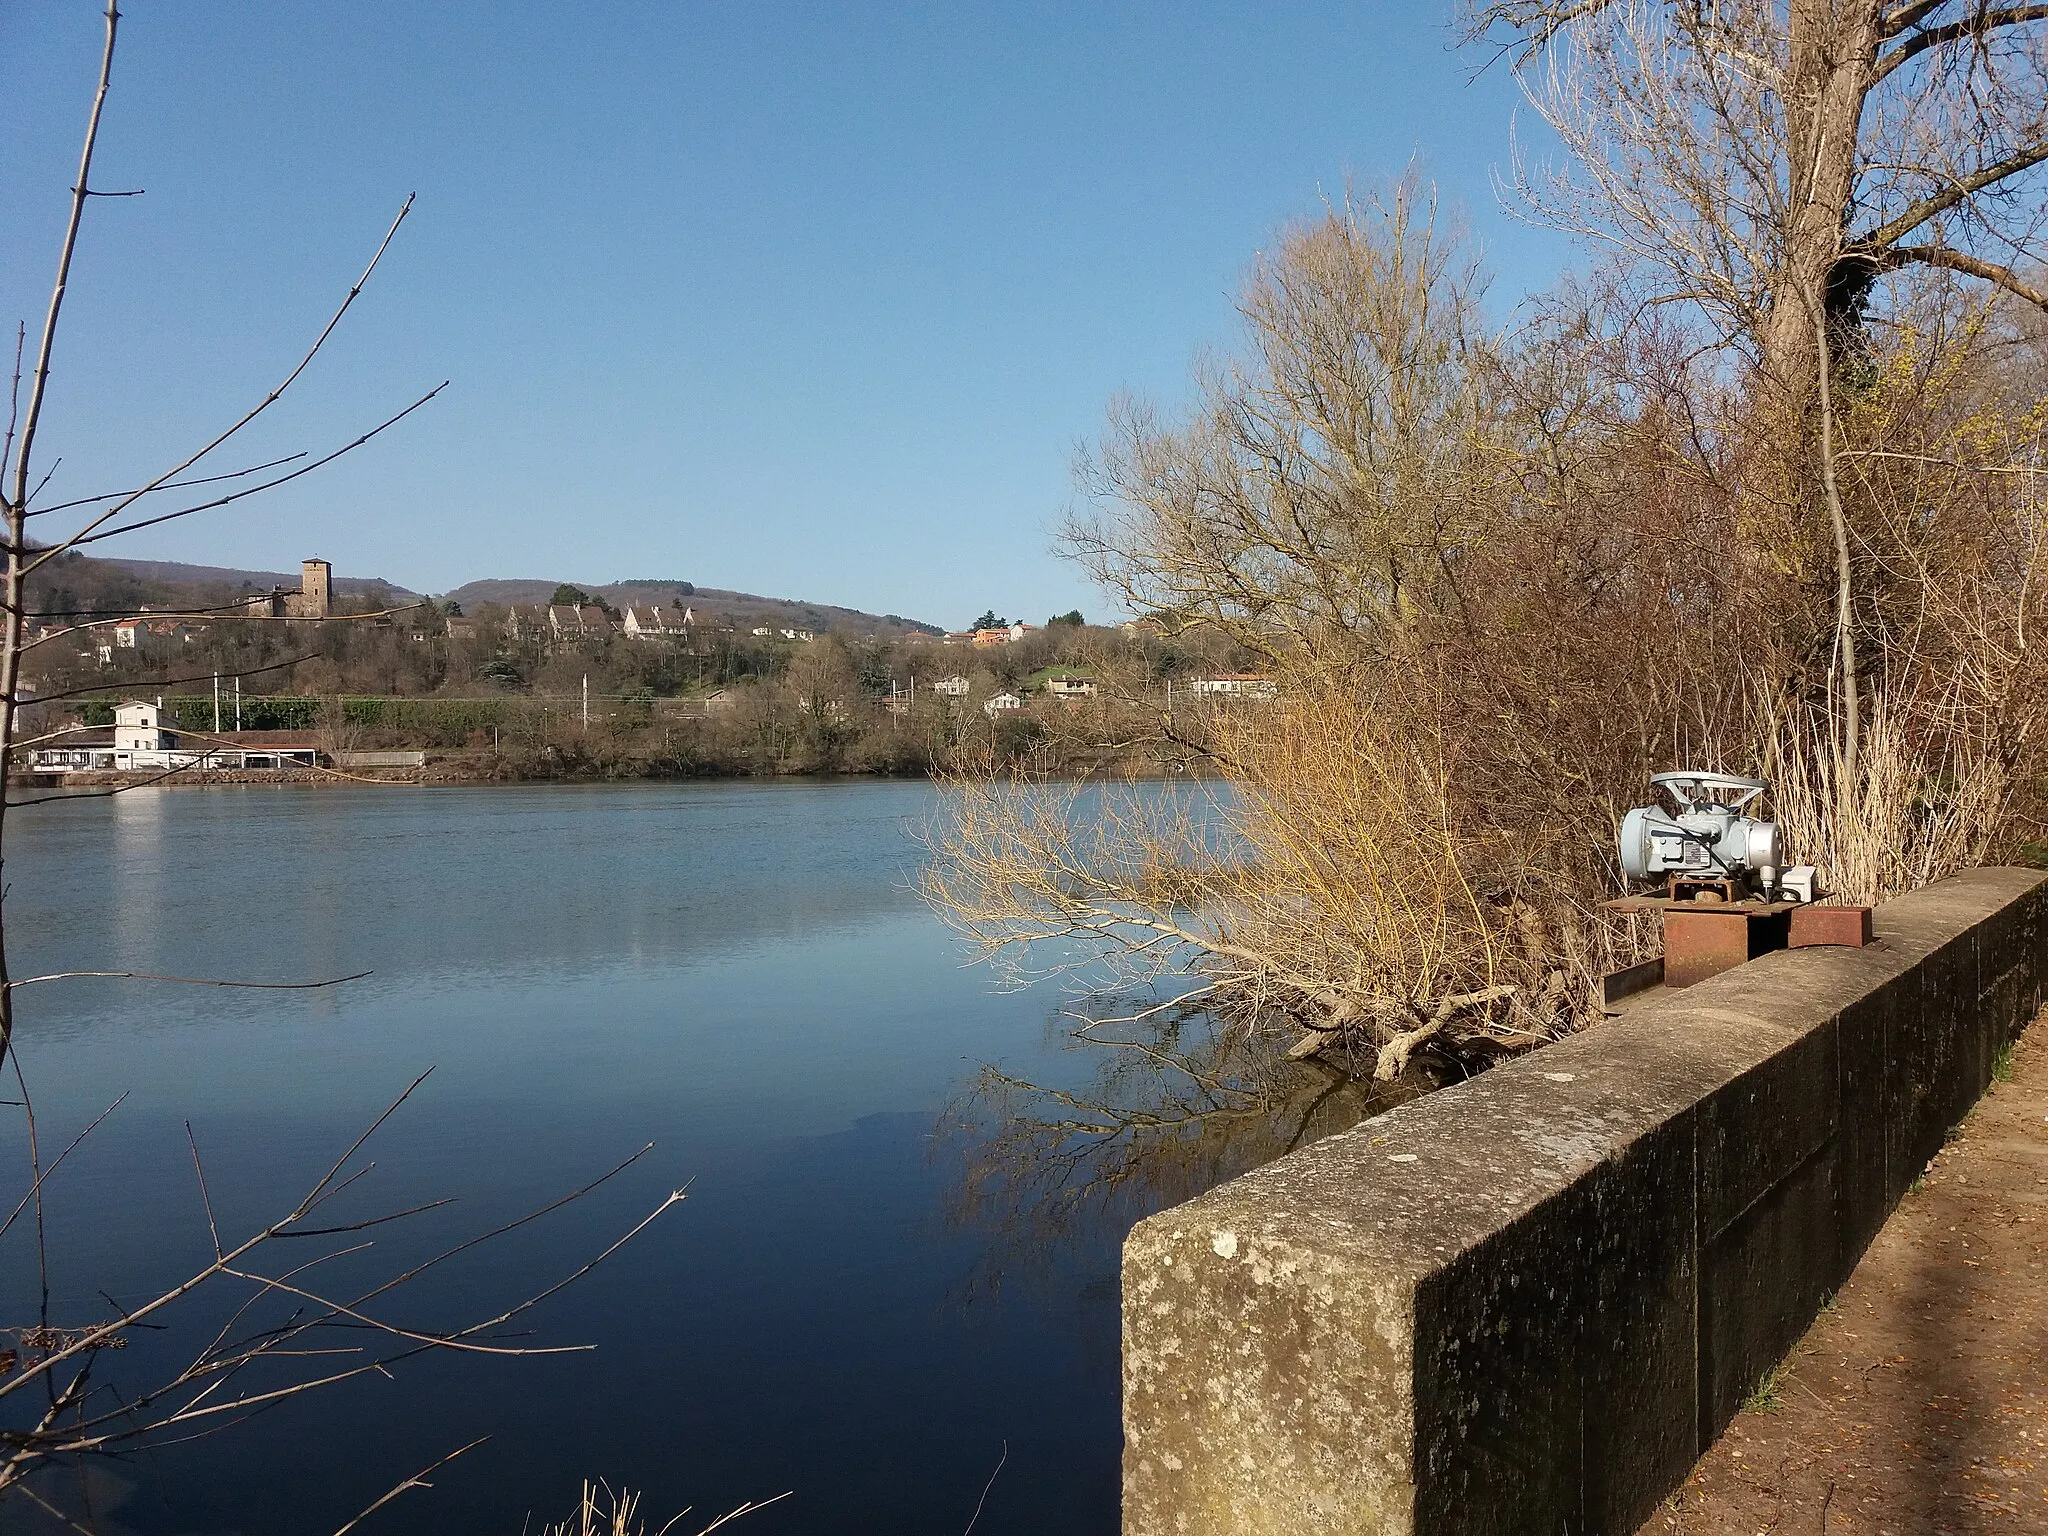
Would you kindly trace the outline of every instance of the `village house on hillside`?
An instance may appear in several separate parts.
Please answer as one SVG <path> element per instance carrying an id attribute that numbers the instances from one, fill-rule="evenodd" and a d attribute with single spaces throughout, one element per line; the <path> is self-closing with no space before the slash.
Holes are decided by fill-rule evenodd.
<path id="1" fill-rule="evenodd" d="M 1070 666 L 1049 666 L 1031 675 L 1025 682 L 1026 689 L 1042 689 L 1050 697 L 1068 700 L 1095 697 L 1098 692 L 1098 685 L 1093 673 L 1085 668 Z"/>
<path id="2" fill-rule="evenodd" d="M 546 609 L 546 622 L 553 638 L 558 639 L 603 636 L 614 632 L 615 626 L 603 609 L 593 605 L 574 606 L 557 604 Z"/>
<path id="3" fill-rule="evenodd" d="M 182 620 L 149 618 L 144 616 L 124 620 L 106 628 L 107 643 L 114 648 L 141 651 L 152 650 L 164 645 L 190 644 L 195 637 L 192 627 Z"/>
<path id="4" fill-rule="evenodd" d="M 1255 674 L 1220 674 L 1215 676 L 1193 679 L 1185 685 L 1189 693 L 1198 696 L 1260 700 L 1271 700 L 1277 696 L 1277 685 L 1271 679 Z"/>
<path id="5" fill-rule="evenodd" d="M 620 623 L 621 631 L 632 638 L 646 638 L 688 635 L 696 622 L 693 608 L 683 608 L 677 616 L 669 617 L 660 607 L 649 605 L 640 607 L 627 607 L 623 612 Z"/>
<path id="6" fill-rule="evenodd" d="M 965 644 L 983 648 L 1020 641 L 1037 630 L 1037 626 L 1019 622 L 1007 626 L 946 633 L 942 642 L 948 645 Z"/>

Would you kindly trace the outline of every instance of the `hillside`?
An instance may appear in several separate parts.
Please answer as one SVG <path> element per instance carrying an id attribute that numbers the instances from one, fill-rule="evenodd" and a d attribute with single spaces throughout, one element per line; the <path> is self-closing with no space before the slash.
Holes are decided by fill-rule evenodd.
<path id="1" fill-rule="evenodd" d="M 727 620 L 740 628 L 783 627 L 861 635 L 920 630 L 937 632 L 936 626 L 895 615 L 879 615 L 834 605 L 697 586 L 689 582 L 666 580 L 630 580 L 606 584 L 574 583 L 585 592 L 617 608 L 684 604 L 701 616 Z M 526 606 L 546 604 L 558 586 L 555 580 L 492 579 L 473 581 L 447 594 L 445 599 L 461 603 L 466 611 L 480 603 Z"/>
<path id="2" fill-rule="evenodd" d="M 301 573 L 252 570 L 139 559 L 86 557 L 86 563 L 122 570 L 144 582 L 179 588 L 268 590 L 273 587 L 297 588 Z M 337 575 L 332 579 L 335 592 L 352 594 L 381 589 L 397 596 L 416 596 L 421 594 L 400 584 L 383 578 L 346 577 Z"/>
<path id="3" fill-rule="evenodd" d="M 667 606 L 679 601 L 706 617 L 725 620 L 744 630 L 755 627 L 794 628 L 858 636 L 920 630 L 937 633 L 937 626 L 895 615 L 878 615 L 835 605 L 696 586 L 684 581 L 647 579 L 601 584 L 573 583 L 615 607 Z M 158 604 L 217 600 L 223 593 L 299 586 L 300 574 L 123 558 L 103 559 L 79 556 L 66 561 L 66 585 L 74 589 L 121 588 L 130 601 Z M 558 584 L 558 578 L 474 580 L 442 596 L 469 611 L 481 603 L 532 606 L 548 603 Z M 389 579 L 335 575 L 335 592 L 352 595 L 380 588 L 396 596 L 417 596 L 416 590 Z"/>

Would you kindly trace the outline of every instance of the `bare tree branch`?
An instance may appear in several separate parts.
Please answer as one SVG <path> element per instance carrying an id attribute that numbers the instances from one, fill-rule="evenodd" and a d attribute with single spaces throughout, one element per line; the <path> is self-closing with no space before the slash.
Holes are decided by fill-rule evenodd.
<path id="1" fill-rule="evenodd" d="M 1885 252 L 1906 235 L 1981 192 L 2048 160 L 2048 136 L 2024 145 L 2019 151 L 1964 176 L 1954 178 L 1943 190 L 1912 205 L 1883 226 L 1849 242 L 1849 251 Z"/>
<path id="2" fill-rule="evenodd" d="M 238 479 L 279 467 L 305 457 L 304 450 L 268 462 L 221 474 L 167 482 L 154 486 L 155 491 L 186 488 Z M 135 497 L 151 493 L 149 488 L 135 488 L 128 490 L 85 497 L 40 508 L 30 507 L 28 517 L 42 516 L 103 502 Z"/>
<path id="3" fill-rule="evenodd" d="M 2048 310 L 2048 291 L 2027 282 L 2009 267 L 1986 261 L 1944 245 L 1921 245 L 1917 246 L 1895 246 L 1886 252 L 1882 264 L 1889 270 L 1913 263 L 1955 271 L 1987 281 L 2044 310 Z"/>
<path id="4" fill-rule="evenodd" d="M 114 505 L 88 523 L 60 548 L 67 548 L 87 540 L 87 536 L 124 512 L 142 498 L 158 490 L 190 469 L 252 423 L 280 399 L 317 356 L 365 287 L 413 205 L 414 195 L 408 195 L 368 264 L 310 346 L 281 382 L 231 425 L 171 468 L 128 495 L 116 500 Z M 138 528 L 164 519 L 152 518 L 130 525 Z M 55 312 L 53 307 L 49 329 L 54 334 Z M 111 22 L 110 18 L 108 56 L 111 60 Z M 27 442 L 25 437 L 23 457 L 25 462 Z M 433 397 L 431 393 L 413 406 Z M 75 217 L 72 234 L 75 240 Z M 110 3 L 109 16 L 114 14 Z"/>
<path id="5" fill-rule="evenodd" d="M 1902 65 L 1927 50 L 1964 39 L 1980 39 L 1990 31 L 2048 18 L 2048 5 L 2037 4 L 1975 10 L 1967 19 L 1917 31 L 1897 47 L 1880 57 L 1870 83 L 1875 85 Z M 1887 39 L 1899 35 L 1893 23 L 1887 23 L 1880 34 Z M 1924 14 L 1935 6 L 1914 7 Z"/>
<path id="6" fill-rule="evenodd" d="M 463 1454 L 486 1442 L 491 1437 L 482 1436 L 449 1453 L 420 1471 L 404 1479 L 336 1530 L 333 1536 L 345 1536 L 365 1519 L 388 1503 L 411 1489 L 432 1487 L 425 1479 L 431 1474 Z"/>
<path id="7" fill-rule="evenodd" d="M 102 525 L 140 497 L 133 497 L 90 522 L 71 536 L 39 552 L 25 567 L 30 572 L 72 549 L 209 510 L 255 495 L 310 474 L 348 453 L 363 446 L 438 396 L 449 384 L 445 380 L 399 412 L 345 444 L 283 476 L 205 502 L 174 511 L 132 521 L 110 528 Z"/>
<path id="8" fill-rule="evenodd" d="M 34 976 L 8 982 L 8 986 L 18 988 L 45 982 L 87 978 L 132 979 L 228 988 L 271 990 L 317 990 L 367 978 L 374 971 L 366 971 L 339 977 L 309 982 L 275 983 L 123 971 L 80 970 Z"/>

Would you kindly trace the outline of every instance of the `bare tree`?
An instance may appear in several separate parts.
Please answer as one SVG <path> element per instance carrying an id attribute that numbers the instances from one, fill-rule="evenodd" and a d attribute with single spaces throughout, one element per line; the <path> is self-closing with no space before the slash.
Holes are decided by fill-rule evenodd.
<path id="1" fill-rule="evenodd" d="M 1123 604 L 1178 627 L 1217 626 L 1253 654 L 1353 661 L 1365 650 L 1395 646 L 1424 613 L 1442 609 L 1452 566 L 1479 533 L 1478 522 L 1499 498 L 1498 394 L 1490 388 L 1492 340 L 1480 329 L 1480 273 L 1454 232 L 1439 226 L 1431 190 L 1411 177 L 1380 196 L 1359 196 L 1283 236 L 1276 251 L 1254 266 L 1239 303 L 1249 342 L 1243 358 L 1206 367 L 1197 382 L 1201 403 L 1184 424 L 1170 428 L 1135 401 L 1116 404 L 1105 445 L 1078 466 L 1087 501 L 1066 524 L 1064 549 Z"/>
<path id="2" fill-rule="evenodd" d="M 1421 698 L 1319 691 L 1248 709 L 1220 726 L 1236 775 L 1228 788 L 1089 785 L 1025 776 L 965 775 L 952 781 L 931 835 L 933 857 L 923 876 L 926 899 L 1015 981 L 1060 971 L 1098 977 L 1118 992 L 1164 983 L 1170 990 L 1153 1015 L 1203 1000 L 1255 1032 L 1274 1033 L 1294 1058 L 1363 1046 L 1375 1076 L 1390 1081 L 1425 1044 L 1478 1057 L 1547 1040 L 1583 1002 L 1592 953 L 1569 975 L 1537 936 L 1566 917 L 1570 902 L 1530 899 L 1528 853 L 1464 799 L 1455 744 L 1416 718 L 1430 707 Z"/>
<path id="3" fill-rule="evenodd" d="M 1802 572 L 1812 598 L 1788 604 L 1787 625 L 1829 649 L 1828 728 L 1801 738 L 1833 757 L 1819 777 L 1852 801 L 1862 796 L 1864 717 L 1882 708 L 1884 637 L 1869 630 L 1870 585 L 1887 574 L 1862 556 L 1874 534 L 1843 492 L 1841 385 L 1871 371 L 1870 317 L 1901 323 L 1923 290 L 1885 280 L 1930 273 L 1988 288 L 2009 301 L 2048 311 L 2048 286 L 2041 281 L 2042 163 L 2048 160 L 2048 6 L 1975 0 L 1482 0 L 1470 9 L 1470 29 L 1507 53 L 1538 112 L 1563 143 L 1564 163 L 1537 168 L 1518 158 L 1515 187 L 1529 212 L 1606 247 L 1643 279 L 1649 303 L 1685 306 L 1708 320 L 1709 344 L 1733 348 L 1748 364 L 1738 412 L 1721 427 L 1756 441 L 1748 495 L 1792 508 L 1783 537 L 1752 544 L 1743 557 L 1789 563 Z"/>
<path id="4" fill-rule="evenodd" d="M 1567 165 L 1517 168 L 1518 187 L 1535 213 L 1661 272 L 1661 297 L 1696 305 L 1759 364 L 1773 387 L 1805 408 L 1817 394 L 1820 351 L 1807 306 L 1818 301 L 1834 328 L 1853 333 L 1879 279 L 1917 267 L 1963 274 L 2048 309 L 2048 290 L 2035 274 L 2041 258 L 2038 169 L 2048 154 L 2048 6 L 1973 0 L 1493 0 L 1473 6 L 1471 28 L 1507 51 L 1536 109 L 1563 142 Z"/>
<path id="5" fill-rule="evenodd" d="M 1159 727 L 1228 782 L 1200 811 L 1153 787 L 1077 790 L 1025 776 L 961 775 L 937 820 L 926 896 L 1013 977 L 1093 964 L 1114 988 L 1178 980 L 1164 1007 L 1203 1002 L 1293 1056 L 1326 1055 L 1392 1077 L 1419 1051 L 1471 1066 L 1590 1020 L 1596 974 L 1655 942 L 1599 909 L 1620 887 L 1613 828 L 1656 769 L 1699 760 L 1782 778 L 1800 857 L 1824 864 L 1837 892 L 1873 900 L 1936 877 L 2006 841 L 2036 772 L 2043 678 L 2026 638 L 2041 592 L 2036 413 L 2022 386 L 1999 383 L 1996 363 L 2036 344 L 1960 298 L 1947 268 L 1892 300 L 1890 326 L 1859 343 L 1863 383 L 1823 395 L 1821 472 L 1812 504 L 1782 474 L 1785 413 L 1701 348 L 1698 327 L 1612 271 L 1562 286 L 1506 332 L 1482 325 L 1479 276 L 1412 182 L 1289 231 L 1247 279 L 1242 350 L 1204 370 L 1183 421 L 1117 406 L 1107 446 L 1086 459 L 1065 545 L 1116 596 L 1180 633 L 1215 631 L 1262 661 L 1277 700 Z M 1833 348 L 1842 334 L 1792 291 L 1813 346 Z M 1824 500 L 1832 515 L 1817 539 L 1805 508 Z"/>

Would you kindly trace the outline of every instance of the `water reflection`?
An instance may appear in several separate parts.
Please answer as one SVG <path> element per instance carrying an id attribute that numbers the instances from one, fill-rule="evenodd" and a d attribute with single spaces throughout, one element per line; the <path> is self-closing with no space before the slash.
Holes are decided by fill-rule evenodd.
<path id="1" fill-rule="evenodd" d="M 159 789 L 37 808 L 23 826 L 40 879 L 17 884 L 7 900 L 14 934 L 50 969 L 106 968 L 111 943 L 123 967 L 190 974 L 302 977 L 375 969 L 378 985 L 457 989 L 662 972 L 705 962 L 727 963 L 901 919 L 916 852 L 900 828 L 924 813 L 924 785 L 847 786 L 808 784 L 690 786 L 291 792 L 267 788 Z M 85 989 L 36 1012 L 47 1028 L 100 1019 L 130 993 Z M 216 994 L 203 999 L 157 997 L 158 1011 L 258 1012 L 276 999 Z"/>
<path id="2" fill-rule="evenodd" d="M 1058 1015 L 1072 1044 L 1101 1054 L 1100 1068 L 1080 1089 L 1061 1088 L 989 1068 L 949 1111 L 941 1144 L 956 1166 L 949 1215 L 959 1225 L 987 1233 L 992 1243 L 976 1284 L 997 1287 L 1007 1273 L 1037 1268 L 1069 1252 L 1119 1241 L 1132 1223 L 1326 1136 L 1339 1132 L 1439 1085 L 1432 1066 L 1421 1063 L 1390 1084 L 1319 1061 L 1289 1062 L 1284 1051 L 1294 1032 L 1277 1032 L 1195 1005 L 1119 1009 L 1100 999 L 1093 1021 Z"/>
<path id="3" fill-rule="evenodd" d="M 132 894 L 132 899 L 110 905 L 107 914 L 115 962 L 121 965 L 145 966 L 146 958 L 160 953 L 166 874 L 163 857 L 165 790 L 144 789 L 107 798 L 112 838 L 112 866 L 123 890 Z M 69 810 L 51 807 L 49 813 L 64 815 Z"/>
<path id="4" fill-rule="evenodd" d="M 977 1536 L 1115 1532 L 1119 1443 L 1114 1239 L 987 1306 L 958 1305 L 984 1244 L 944 1221 L 945 1179 L 929 1158 L 934 1122 L 983 1060 L 1056 1087 L 1085 1081 L 1046 1040 L 1041 999 L 994 992 L 910 890 L 927 785 L 862 783 L 457 790 L 186 790 L 38 809 L 10 849 L 8 910 L 25 969 L 103 965 L 112 947 L 132 969 L 284 977 L 375 968 L 370 980 L 328 993 L 229 993 L 101 981 L 37 989 L 19 1039 L 44 1126 L 67 1137 L 125 1088 L 132 1093 L 48 1190 L 58 1320 L 86 1322 L 167 1282 L 207 1239 L 183 1127 L 194 1125 L 221 1220 L 238 1230 L 285 1207 L 406 1081 L 437 1067 L 406 1112 L 380 1131 L 375 1188 L 390 1208 L 457 1196 L 459 1225 L 479 1230 L 558 1195 L 648 1139 L 657 1148 L 613 1185 L 508 1239 L 487 1275 L 449 1279 L 448 1315 L 472 1314 L 476 1298 L 539 1290 L 685 1183 L 691 1198 L 537 1318 L 544 1340 L 596 1349 L 520 1362 L 444 1359 L 359 1391 L 315 1396 L 66 1491 L 108 1533 L 185 1536 L 334 1527 L 403 1476 L 481 1432 L 491 1441 L 376 1517 L 384 1536 L 516 1529 L 560 1513 L 586 1476 L 645 1490 L 649 1509 L 724 1508 L 794 1487 L 798 1497 L 741 1524 L 753 1536 L 965 1528 L 1005 1443 L 1009 1460 L 975 1527 Z M 32 1247 L 0 1243 L 0 1322 L 34 1313 L 40 1284 Z M 0 1114 L 0 1172 L 25 1165 L 19 1121 Z M 142 1381 L 151 1349 L 155 1334 L 116 1361 L 123 1382 Z"/>
<path id="5" fill-rule="evenodd" d="M 53 971 L 120 957 L 132 969 L 287 977 L 375 968 L 371 980 L 331 992 L 229 994 L 104 981 L 38 989 L 20 1039 L 43 1122 L 68 1136 L 124 1088 L 133 1093 L 49 1190 L 56 1307 L 67 1323 L 153 1290 L 206 1239 L 184 1135 L 189 1120 L 206 1150 L 213 1201 L 231 1226 L 276 1213 L 415 1074 L 436 1065 L 411 1110 L 380 1132 L 376 1189 L 391 1208 L 453 1195 L 475 1229 L 546 1201 L 650 1138 L 658 1147 L 632 1174 L 509 1241 L 483 1287 L 492 1296 L 540 1288 L 686 1182 L 687 1204 L 546 1310 L 544 1338 L 596 1350 L 524 1362 L 446 1361 L 361 1393 L 306 1399 L 214 1438 L 120 1466 L 79 1496 L 108 1532 L 177 1536 L 333 1527 L 410 1472 L 481 1432 L 492 1441 L 377 1517 L 385 1536 L 506 1529 L 560 1510 L 589 1475 L 646 1490 L 650 1508 L 720 1507 L 796 1487 L 797 1498 L 736 1526 L 754 1536 L 964 1529 L 1005 1443 L 1009 1455 L 975 1536 L 1115 1532 L 1119 1448 L 1116 1262 L 1125 1222 L 1357 1120 L 1406 1093 L 1283 1062 L 1273 1042 L 1188 1009 L 1127 1026 L 1047 1027 L 1044 993 L 997 993 L 910 890 L 930 789 L 915 783 L 456 790 L 177 790 L 37 810 L 10 851 L 8 910 L 24 966 Z M 30 1248 L 0 1245 L 0 1319 L 32 1313 L 40 1283 Z M 19 1124 L 0 1115 L 0 1170 L 22 1167 Z M 118 1363 L 136 1380 L 150 1345 Z"/>

